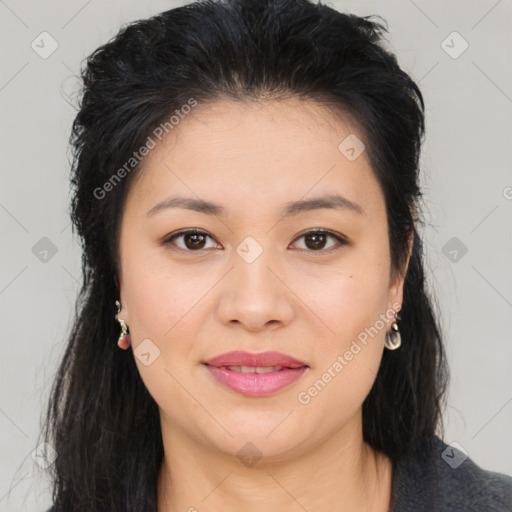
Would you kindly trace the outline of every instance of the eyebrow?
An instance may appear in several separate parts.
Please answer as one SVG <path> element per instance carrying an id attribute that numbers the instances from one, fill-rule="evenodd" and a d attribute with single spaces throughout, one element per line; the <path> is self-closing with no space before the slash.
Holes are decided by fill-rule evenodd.
<path id="1" fill-rule="evenodd" d="M 344 210 L 363 215 L 367 215 L 362 206 L 338 194 L 330 194 L 306 200 L 286 203 L 285 208 L 283 209 L 281 217 L 288 217 L 297 215 L 301 213 L 321 209 L 329 209 Z M 150 209 L 146 214 L 150 216 L 167 209 L 178 208 L 187 209 L 210 215 L 221 216 L 226 216 L 227 210 L 220 204 L 204 200 L 178 196 L 165 199 Z"/>

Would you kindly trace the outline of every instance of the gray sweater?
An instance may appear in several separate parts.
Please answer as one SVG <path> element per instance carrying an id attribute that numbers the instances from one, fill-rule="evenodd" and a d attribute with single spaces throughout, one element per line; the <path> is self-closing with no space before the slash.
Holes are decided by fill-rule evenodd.
<path id="1" fill-rule="evenodd" d="M 426 462 L 421 464 L 412 459 L 400 462 L 394 468 L 391 512 L 512 512 L 512 477 L 507 475 L 482 469 L 460 451 L 446 444 L 436 436 L 434 447 Z"/>

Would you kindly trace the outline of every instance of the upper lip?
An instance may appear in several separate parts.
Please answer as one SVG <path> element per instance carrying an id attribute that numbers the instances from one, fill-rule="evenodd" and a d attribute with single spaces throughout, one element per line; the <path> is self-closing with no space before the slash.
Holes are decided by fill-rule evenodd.
<path id="1" fill-rule="evenodd" d="M 222 354 L 205 361 L 205 364 L 216 367 L 227 366 L 269 367 L 298 368 L 304 366 L 309 366 L 305 363 L 286 354 L 270 351 L 259 353 L 251 353 L 244 351 L 233 351 Z"/>

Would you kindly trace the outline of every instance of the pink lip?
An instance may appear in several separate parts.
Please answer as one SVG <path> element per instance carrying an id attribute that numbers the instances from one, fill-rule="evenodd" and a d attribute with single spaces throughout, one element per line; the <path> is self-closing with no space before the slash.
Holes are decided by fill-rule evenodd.
<path id="1" fill-rule="evenodd" d="M 308 367 L 304 366 L 300 368 L 293 369 L 289 368 L 263 374 L 250 373 L 246 374 L 228 369 L 205 365 L 205 366 L 218 381 L 232 390 L 247 396 L 260 397 L 272 394 L 288 386 L 301 377 Z"/>
<path id="2" fill-rule="evenodd" d="M 225 366 L 248 366 L 252 367 L 263 366 L 277 366 L 289 368 L 297 368 L 308 365 L 304 362 L 296 359 L 288 355 L 277 352 L 250 353 L 245 351 L 234 351 L 225 353 L 205 361 L 205 364 L 216 367 Z"/>
<path id="3" fill-rule="evenodd" d="M 225 353 L 209 360 L 204 365 L 219 382 L 232 390 L 247 396 L 260 397 L 272 394 L 290 385 L 302 376 L 309 366 L 305 363 L 285 354 L 274 352 L 267 352 L 256 354 L 240 351 Z M 251 367 L 264 366 L 280 366 L 284 369 L 262 374 L 250 373 L 246 374 L 225 368 L 227 366 L 247 366 Z"/>

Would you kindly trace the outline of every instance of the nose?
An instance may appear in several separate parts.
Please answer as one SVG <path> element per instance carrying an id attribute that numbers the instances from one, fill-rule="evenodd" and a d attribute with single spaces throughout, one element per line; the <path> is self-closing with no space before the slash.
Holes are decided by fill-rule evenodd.
<path id="1" fill-rule="evenodd" d="M 246 260 L 237 254 L 233 254 L 233 268 L 223 280 L 218 310 L 219 319 L 226 324 L 240 324 L 250 331 L 257 331 L 267 328 L 275 329 L 287 325 L 292 321 L 294 313 L 293 299 L 294 295 L 287 283 L 285 272 L 281 270 L 277 261 L 271 257 L 271 250 L 264 250 L 254 261 Z"/>

